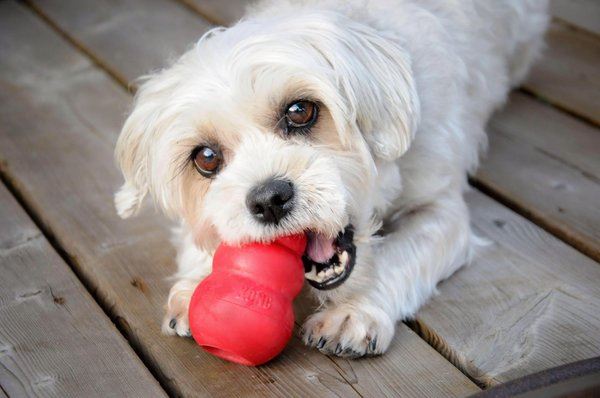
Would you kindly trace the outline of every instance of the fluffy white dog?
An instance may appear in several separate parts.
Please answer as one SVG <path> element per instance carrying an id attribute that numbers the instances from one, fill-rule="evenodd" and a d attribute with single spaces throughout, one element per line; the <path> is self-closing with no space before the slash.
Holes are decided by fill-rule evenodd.
<path id="1" fill-rule="evenodd" d="M 437 283 L 468 262 L 477 240 L 470 230 L 468 210 L 463 199 L 467 174 L 477 166 L 479 152 L 486 142 L 484 128 L 491 112 L 503 103 L 510 88 L 520 83 L 542 46 L 542 35 L 547 25 L 546 0 L 467 0 L 279 1 L 261 3 L 234 27 L 212 29 L 172 66 L 149 77 L 140 89 L 117 144 L 116 155 L 126 181 L 115 197 L 118 213 L 125 218 L 135 213 L 148 191 L 160 207 L 180 221 L 177 281 L 170 290 L 163 330 L 168 334 L 189 335 L 187 309 L 193 290 L 211 270 L 211 255 L 221 240 L 236 244 L 251 241 L 268 241 L 277 236 L 305 232 L 310 240 L 304 258 L 306 278 L 322 305 L 304 324 L 304 342 L 326 353 L 353 357 L 384 352 L 392 340 L 396 320 L 411 317 L 435 290 Z"/>

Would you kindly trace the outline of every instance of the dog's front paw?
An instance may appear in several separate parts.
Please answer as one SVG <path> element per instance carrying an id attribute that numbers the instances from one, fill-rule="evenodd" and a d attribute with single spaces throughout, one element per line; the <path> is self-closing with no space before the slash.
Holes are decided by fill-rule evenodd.
<path id="1" fill-rule="evenodd" d="M 319 311 L 308 318 L 303 327 L 303 340 L 308 346 L 315 347 L 325 354 L 331 354 L 342 357 L 358 358 L 367 355 L 378 355 L 386 351 L 392 339 L 394 332 L 394 324 L 387 314 L 376 308 L 371 307 L 365 308 L 354 305 L 339 305 Z"/>
<path id="2" fill-rule="evenodd" d="M 179 291 L 175 292 L 171 291 L 167 305 L 167 310 L 163 320 L 161 330 L 168 335 L 177 335 L 183 337 L 191 337 L 191 333 L 189 325 L 188 312 L 189 305 L 192 293 L 192 291 Z"/>

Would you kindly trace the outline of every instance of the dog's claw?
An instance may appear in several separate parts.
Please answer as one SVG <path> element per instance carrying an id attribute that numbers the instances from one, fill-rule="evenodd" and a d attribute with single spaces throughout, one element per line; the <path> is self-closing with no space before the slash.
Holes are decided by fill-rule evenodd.
<path id="1" fill-rule="evenodd" d="M 174 318 L 172 319 L 171 319 L 169 323 L 169 327 L 172 329 L 176 329 L 175 328 L 177 324 L 177 320 Z"/>
<path id="2" fill-rule="evenodd" d="M 304 334 L 303 341 L 319 350 L 322 354 L 338 356 L 346 358 L 359 358 L 365 356 L 372 356 L 380 354 L 385 351 L 393 335 L 393 322 L 382 313 L 370 314 L 371 308 L 363 309 L 355 307 L 338 306 L 332 308 L 328 308 L 314 314 L 306 320 L 303 328 Z"/>
<path id="3" fill-rule="evenodd" d="M 334 353 L 335 355 L 339 355 L 342 351 L 342 347 L 340 343 L 339 342 L 336 346 Z"/>
<path id="4" fill-rule="evenodd" d="M 374 353 L 376 351 L 377 341 L 377 336 L 374 336 L 370 341 L 368 347 L 370 353 Z"/>
<path id="5" fill-rule="evenodd" d="M 324 347 L 327 341 L 324 337 L 321 337 L 318 342 L 316 346 L 316 348 L 320 350 L 321 349 Z"/>
<path id="6" fill-rule="evenodd" d="M 308 345 L 312 345 L 313 344 L 313 340 L 312 333 L 308 335 L 307 339 L 307 343 Z"/>

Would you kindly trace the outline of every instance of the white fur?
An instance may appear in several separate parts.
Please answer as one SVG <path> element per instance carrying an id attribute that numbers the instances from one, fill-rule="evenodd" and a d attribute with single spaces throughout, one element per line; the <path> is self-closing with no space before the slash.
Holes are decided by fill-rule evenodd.
<path id="1" fill-rule="evenodd" d="M 478 241 L 470 231 L 468 210 L 463 199 L 467 174 L 476 168 L 480 150 L 486 146 L 484 127 L 491 113 L 504 102 L 510 88 L 520 83 L 542 46 L 542 36 L 547 24 L 546 0 L 429 0 L 279 1 L 261 3 L 234 27 L 210 31 L 171 67 L 148 78 L 137 95 L 135 106 L 124 127 L 116 151 L 126 182 L 115 198 L 120 216 L 133 215 L 147 192 L 168 213 L 181 220 L 177 281 L 169 294 L 164 329 L 169 334 L 187 335 L 187 306 L 193 289 L 210 271 L 212 250 L 222 240 L 236 244 L 311 229 L 333 237 L 350 221 L 356 229 L 357 263 L 348 280 L 335 290 L 315 292 L 323 306 L 305 322 L 305 341 L 325 352 L 345 356 L 382 353 L 389 347 L 397 320 L 411 317 L 435 290 L 435 285 L 468 261 Z M 278 226 L 265 226 L 254 221 L 244 203 L 249 188 L 272 176 L 284 176 L 295 183 L 297 198 L 293 212 Z M 275 128 L 284 104 L 306 97 L 321 103 L 321 117 L 309 136 L 286 138 Z M 205 142 L 220 143 L 227 163 L 216 178 L 209 180 L 196 173 L 189 160 L 191 149 Z M 381 225 L 387 233 L 381 238 L 372 237 Z M 174 317 L 177 327 L 168 326 Z"/>

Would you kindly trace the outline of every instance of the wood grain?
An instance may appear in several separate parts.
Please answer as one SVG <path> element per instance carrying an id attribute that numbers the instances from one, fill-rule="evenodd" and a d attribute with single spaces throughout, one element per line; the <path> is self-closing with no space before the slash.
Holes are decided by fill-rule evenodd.
<path id="1" fill-rule="evenodd" d="M 189 12 L 186 6 L 167 0 L 132 0 L 122 1 L 100 0 L 83 2 L 79 0 L 52 0 L 40 2 L 33 0 L 27 0 L 28 4 L 48 16 L 50 21 L 54 20 L 61 21 L 56 27 L 69 33 L 69 37 L 82 49 L 94 49 L 93 53 L 87 53 L 122 83 L 126 82 L 135 87 L 135 79 L 166 66 L 195 42 L 211 25 Z M 145 54 L 139 59 L 138 54 Z"/>
<path id="2" fill-rule="evenodd" d="M 585 29 L 600 35 L 600 3 L 596 0 L 552 0 L 550 4 L 550 8 L 552 15 L 578 27 Z"/>
<path id="3" fill-rule="evenodd" d="M 50 396 L 54 397 L 77 396 L 94 397 L 139 395 L 157 397 L 166 396 L 162 389 L 125 340 L 77 279 L 71 270 L 58 255 L 4 186 L 0 186 L 0 289 L 0 397 L 3 391 L 9 396 Z"/>
<path id="4" fill-rule="evenodd" d="M 490 141 L 488 155 L 483 157 L 480 169 L 474 178 L 476 185 L 513 206 L 543 227 L 596 260 L 600 262 L 600 212 L 595 199 L 600 197 L 600 138 L 598 130 L 578 120 L 519 93 L 514 93 L 506 107 L 492 119 L 488 128 Z"/>
<path id="5" fill-rule="evenodd" d="M 564 23 L 553 22 L 546 36 L 547 46 L 541 59 L 536 62 L 524 84 L 527 90 L 549 102 L 597 125 L 600 124 L 600 70 L 600 39 L 596 36 L 574 28 Z"/>
<path id="6" fill-rule="evenodd" d="M 247 7 L 257 1 L 245 0 L 178 0 L 180 1 L 188 6 L 203 17 L 206 20 L 218 25 L 231 25 L 240 19 L 244 14 Z"/>
<path id="7" fill-rule="evenodd" d="M 475 232 L 493 243 L 480 249 L 473 263 L 439 285 L 440 294 L 430 301 L 417 315 L 418 324 L 424 337 L 471 376 L 489 386 L 563 364 L 600 355 L 600 284 L 600 266 L 596 263 L 507 209 L 497 205 L 481 193 L 471 192 L 468 197 Z"/>
<path id="8" fill-rule="evenodd" d="M 1 95 L 0 117 L 4 122 L 0 127 L 0 152 L 3 173 L 63 248 L 89 286 L 93 286 L 102 303 L 120 323 L 130 340 L 173 394 L 223 396 L 357 396 L 357 389 L 365 390 L 375 383 L 359 372 L 348 373 L 327 357 L 305 348 L 296 337 L 280 357 L 268 365 L 257 368 L 242 367 L 222 361 L 204 353 L 191 340 L 162 337 L 159 326 L 169 285 L 166 277 L 174 272 L 174 253 L 168 241 L 167 222 L 149 210 L 133 221 L 121 221 L 116 217 L 112 204 L 112 194 L 122 180 L 112 161 L 112 149 L 126 108 L 131 99 L 121 88 L 34 18 L 12 2 L 2 2 L 0 6 L 0 44 L 6 56 L 0 57 Z M 475 385 L 408 329 L 404 331 L 389 356 L 400 361 L 408 350 L 416 362 L 398 368 L 406 370 L 406 377 L 399 373 L 391 386 L 382 380 L 378 388 L 382 395 L 393 395 L 400 379 L 407 396 L 426 394 L 430 396 L 464 396 L 476 391 Z M 136 288 L 140 279 L 146 285 L 144 290 Z M 86 12 L 88 6 L 80 5 L 79 12 Z M 368 369 L 370 361 L 358 361 Z M 132 53 L 131 57 L 142 57 L 144 53 Z"/>

